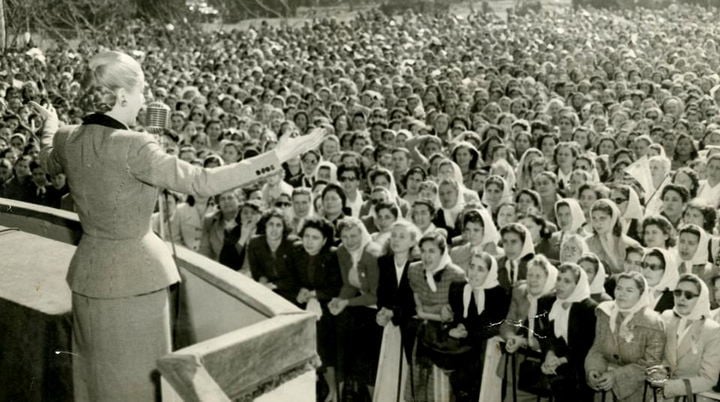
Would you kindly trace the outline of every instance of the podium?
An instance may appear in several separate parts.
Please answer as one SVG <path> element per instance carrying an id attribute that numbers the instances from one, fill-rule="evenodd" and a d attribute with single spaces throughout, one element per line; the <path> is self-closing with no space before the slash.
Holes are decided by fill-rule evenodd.
<path id="1" fill-rule="evenodd" d="M 314 317 L 247 277 L 187 249 L 177 246 L 177 262 L 182 281 L 178 288 L 178 318 L 174 326 L 174 351 L 158 360 L 157 366 L 162 376 L 163 401 L 201 401 L 256 400 L 264 402 L 284 401 L 291 394 L 294 401 L 315 401 L 316 334 Z M 71 294 L 65 279 L 70 260 L 82 233 L 77 214 L 36 205 L 0 198 L 0 271 L 3 279 L 0 291 L 0 400 L 47 401 L 72 401 Z"/>

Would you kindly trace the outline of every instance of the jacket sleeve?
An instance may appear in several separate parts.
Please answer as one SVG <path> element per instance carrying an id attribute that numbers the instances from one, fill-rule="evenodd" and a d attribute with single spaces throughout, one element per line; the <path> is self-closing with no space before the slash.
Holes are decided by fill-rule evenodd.
<path id="1" fill-rule="evenodd" d="M 715 327 L 707 337 L 707 341 L 704 346 L 701 352 L 702 353 L 699 370 L 695 376 L 689 377 L 691 388 L 693 393 L 697 393 L 710 391 L 717 383 L 720 372 L 720 328 Z M 665 398 L 669 398 L 686 395 L 685 385 L 682 379 L 669 380 L 665 385 L 664 390 Z"/>
<path id="2" fill-rule="evenodd" d="M 280 169 L 281 165 L 274 151 L 268 152 L 243 161 L 215 168 L 201 168 L 181 160 L 175 156 L 167 154 L 158 143 L 150 134 L 140 133 L 133 133 L 134 136 L 129 149 L 128 162 L 128 168 L 131 174 L 142 182 L 158 187 L 189 194 L 194 194 L 207 197 L 219 194 L 268 176 Z"/>
<path id="3" fill-rule="evenodd" d="M 485 310 L 482 315 L 484 319 L 480 321 L 475 321 L 478 325 L 474 325 L 470 331 L 473 335 L 473 338 L 478 341 L 488 339 L 499 334 L 504 320 L 508 313 L 509 305 L 509 299 L 502 288 L 497 288 L 498 292 L 492 292 L 493 298 L 491 302 L 487 297 Z"/>
<path id="4" fill-rule="evenodd" d="M 50 124 L 43 127 L 40 136 L 40 141 L 41 149 L 39 157 L 39 162 L 48 175 L 55 175 L 64 171 L 61 162 L 62 145 L 66 141 L 68 134 L 78 126 L 66 126 L 58 130 L 57 125 Z"/>
<path id="5" fill-rule="evenodd" d="M 607 315 L 599 310 L 596 310 L 596 318 L 595 336 L 591 347 L 585 359 L 585 370 L 587 374 L 592 371 L 596 371 L 601 373 L 606 371 L 608 367 L 608 362 L 605 358 L 603 352 L 603 344 L 607 336 L 611 336 L 608 322 Z"/>
<path id="6" fill-rule="evenodd" d="M 368 290 L 348 300 L 350 306 L 371 306 L 377 304 L 377 292 L 379 280 L 379 269 L 376 257 L 366 251 L 358 264 L 358 268 L 359 272 L 365 272 L 364 280 Z"/>
<path id="7" fill-rule="evenodd" d="M 262 237 L 256 237 L 251 239 L 246 253 L 247 255 L 247 259 L 252 277 L 256 282 L 262 277 L 269 279 L 264 271 L 264 267 L 262 264 L 262 259 L 260 251 L 260 247 L 258 243 L 261 241 Z"/>
<path id="8" fill-rule="evenodd" d="M 646 368 L 661 363 L 664 351 L 666 336 L 661 324 L 658 328 L 644 327 L 634 329 L 648 332 L 647 333 L 644 345 L 643 357 L 636 362 L 619 367 L 612 371 L 614 379 L 613 391 L 618 398 L 622 399 L 637 391 L 638 386 L 642 387 L 646 376 L 645 372 Z"/>
<path id="9" fill-rule="evenodd" d="M 315 289 L 319 301 L 329 301 L 333 298 L 339 295 L 343 282 L 339 266 L 336 252 L 332 251 L 327 257 L 324 263 L 323 272 L 324 276 L 322 280 Z"/>

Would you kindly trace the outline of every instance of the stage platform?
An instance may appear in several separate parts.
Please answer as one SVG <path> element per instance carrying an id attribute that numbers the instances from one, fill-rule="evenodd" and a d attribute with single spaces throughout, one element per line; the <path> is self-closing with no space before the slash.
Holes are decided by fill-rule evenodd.
<path id="1" fill-rule="evenodd" d="M 205 401 L 256 400 L 266 402 L 285 401 L 290 393 L 297 402 L 315 401 L 314 367 L 317 363 L 314 318 L 247 277 L 182 247 L 176 247 L 182 283 L 178 290 L 180 311 L 176 329 L 176 351 L 158 360 L 158 367 L 163 377 L 163 400 Z M 82 234 L 76 214 L 35 205 L 0 198 L 0 301 L 0 401 L 72 401 L 71 297 L 65 278 L 74 249 Z"/>

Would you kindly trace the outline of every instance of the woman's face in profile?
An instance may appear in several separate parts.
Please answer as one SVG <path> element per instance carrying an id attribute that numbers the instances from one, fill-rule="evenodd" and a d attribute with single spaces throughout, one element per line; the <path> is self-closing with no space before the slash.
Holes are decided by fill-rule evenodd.
<path id="1" fill-rule="evenodd" d="M 134 125 L 141 108 L 143 108 L 145 104 L 145 99 L 146 83 L 143 74 L 134 87 L 128 90 L 125 90 L 125 94 L 126 106 L 128 113 L 132 120 L 130 125 Z M 121 96 L 121 102 L 123 99 Z"/>

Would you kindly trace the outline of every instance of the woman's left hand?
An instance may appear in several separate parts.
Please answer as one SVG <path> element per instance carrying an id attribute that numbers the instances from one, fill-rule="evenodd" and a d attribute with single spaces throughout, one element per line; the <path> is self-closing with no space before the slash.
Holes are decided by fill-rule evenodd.
<path id="1" fill-rule="evenodd" d="M 606 372 L 602 374 L 601 374 L 598 382 L 597 385 L 600 390 L 608 391 L 612 389 L 614 384 L 614 378 L 611 372 Z"/>

